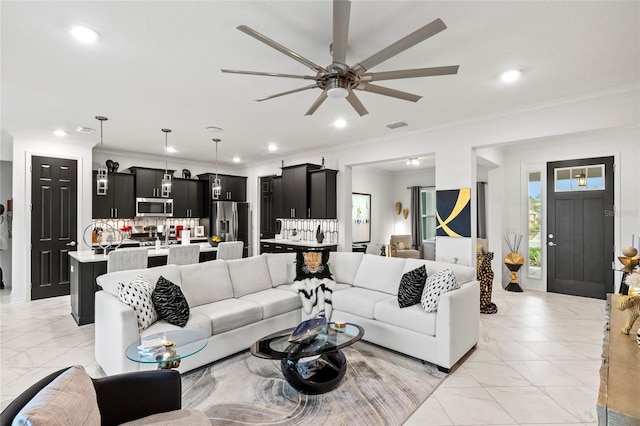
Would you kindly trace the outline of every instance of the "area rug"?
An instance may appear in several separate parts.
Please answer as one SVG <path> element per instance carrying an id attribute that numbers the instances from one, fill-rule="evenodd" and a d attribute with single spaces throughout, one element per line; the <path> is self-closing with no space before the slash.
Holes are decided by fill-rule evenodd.
<path id="1" fill-rule="evenodd" d="M 338 387 L 328 393 L 317 395 L 308 395 L 298 392 L 285 381 L 280 370 L 280 362 L 257 358 L 246 351 L 183 375 L 183 408 L 196 408 L 207 414 L 213 425 L 401 425 L 418 408 L 446 377 L 435 365 L 396 353 L 366 342 L 359 341 L 343 350 L 347 359 L 347 372 Z"/>

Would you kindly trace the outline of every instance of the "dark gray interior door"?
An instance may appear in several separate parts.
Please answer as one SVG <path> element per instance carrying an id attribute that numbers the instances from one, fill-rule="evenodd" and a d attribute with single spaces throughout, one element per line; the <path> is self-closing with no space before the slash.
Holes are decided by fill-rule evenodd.
<path id="1" fill-rule="evenodd" d="M 77 224 L 77 162 L 73 160 L 32 156 L 32 197 L 31 230 L 31 300 L 70 294 L 69 250 L 76 250 Z"/>
<path id="2" fill-rule="evenodd" d="M 547 188 L 548 192 L 547 227 L 547 283 L 548 291 L 553 292 L 587 297 L 605 299 L 607 293 L 612 293 L 614 289 L 612 263 L 614 256 L 614 216 L 607 212 L 613 212 L 614 189 L 613 184 L 613 157 L 594 158 L 547 163 Z M 576 177 L 580 171 L 594 171 L 586 186 L 579 185 Z M 604 165 L 601 179 L 597 175 L 597 165 Z"/>

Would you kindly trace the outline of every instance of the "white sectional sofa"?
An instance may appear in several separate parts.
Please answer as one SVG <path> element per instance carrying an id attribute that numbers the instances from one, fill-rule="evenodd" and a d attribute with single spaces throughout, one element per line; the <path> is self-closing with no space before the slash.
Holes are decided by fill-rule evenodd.
<path id="1" fill-rule="evenodd" d="M 146 276 L 153 285 L 161 275 L 180 287 L 190 307 L 190 317 L 185 328 L 199 330 L 208 336 L 208 344 L 201 352 L 182 360 L 179 371 L 186 372 L 248 348 L 257 340 L 271 333 L 295 326 L 308 316 L 302 309 L 299 295 L 289 287 L 295 277 L 295 254 L 263 254 L 248 258 L 226 261 L 218 260 L 183 266 L 169 265 L 152 268 L 109 273 L 98 277 L 97 282 L 103 289 L 95 294 L 95 358 L 107 375 L 154 368 L 154 364 L 140 364 L 126 359 L 124 353 L 127 346 L 144 336 L 179 328 L 160 319 L 139 333 L 135 313 L 131 307 L 121 302 L 117 296 L 118 282 L 132 280 L 139 275 Z M 382 346 L 435 364 L 447 371 L 477 343 L 479 335 L 479 287 L 473 268 L 425 260 L 390 258 L 351 252 L 331 252 L 329 266 L 338 287 L 333 293 L 333 312 L 331 320 L 343 320 L 361 325 L 365 331 L 363 339 Z M 462 288 L 443 294 L 436 313 L 424 313 L 420 304 L 402 309 L 398 307 L 397 292 L 402 274 L 424 264 L 429 276 L 449 266 L 454 272 Z"/>

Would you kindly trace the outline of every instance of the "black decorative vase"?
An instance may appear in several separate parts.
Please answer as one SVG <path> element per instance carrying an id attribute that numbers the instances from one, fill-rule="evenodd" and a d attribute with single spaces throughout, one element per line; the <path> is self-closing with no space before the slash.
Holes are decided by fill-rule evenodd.
<path id="1" fill-rule="evenodd" d="M 320 225 L 318 225 L 316 233 L 316 239 L 318 243 L 322 243 L 324 239 L 324 232 L 321 231 Z"/>

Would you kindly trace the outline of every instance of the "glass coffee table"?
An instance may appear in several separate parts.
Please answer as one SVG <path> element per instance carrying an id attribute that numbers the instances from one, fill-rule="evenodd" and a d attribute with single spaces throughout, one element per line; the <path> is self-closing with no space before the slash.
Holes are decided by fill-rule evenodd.
<path id="1" fill-rule="evenodd" d="M 346 358 L 340 349 L 352 344 L 361 339 L 364 334 L 364 330 L 361 326 L 349 323 L 340 328 L 333 323 L 327 323 L 319 334 L 307 342 L 301 343 L 288 342 L 288 340 L 293 328 L 277 332 L 260 339 L 251 346 L 251 354 L 260 358 L 281 360 L 281 370 L 286 380 L 296 389 L 302 392 L 312 394 L 322 393 L 330 390 L 339 384 L 346 371 Z"/>
<path id="2" fill-rule="evenodd" d="M 207 337 L 204 333 L 192 330 L 171 330 L 146 336 L 134 342 L 127 347 L 125 354 L 128 359 L 135 362 L 149 364 L 157 364 L 159 369 L 170 369 L 179 367 L 181 359 L 194 355 L 206 347 L 208 342 Z"/>

